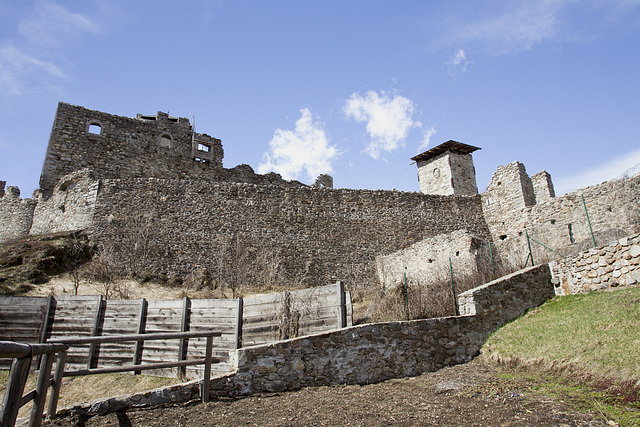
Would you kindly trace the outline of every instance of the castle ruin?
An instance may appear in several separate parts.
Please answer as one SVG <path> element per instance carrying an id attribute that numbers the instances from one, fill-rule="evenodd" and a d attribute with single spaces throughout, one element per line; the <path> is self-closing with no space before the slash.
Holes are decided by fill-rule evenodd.
<path id="1" fill-rule="evenodd" d="M 550 175 L 545 170 L 530 177 L 522 163 L 515 162 L 498 168 L 485 192 L 478 194 L 471 153 L 480 148 L 450 140 L 413 158 L 418 167 L 420 192 L 334 189 L 332 177 L 323 175 L 311 186 L 283 179 L 277 173 L 256 174 L 248 164 L 224 169 L 222 141 L 194 131 L 188 119 L 162 113 L 126 118 L 60 102 L 55 118 L 38 189 L 31 198 L 20 199 L 19 189 L 0 183 L 0 242 L 32 234 L 85 230 L 95 242 L 112 247 L 130 272 L 184 276 L 202 267 L 216 274 L 236 267 L 246 283 L 256 283 L 269 274 L 286 283 L 316 285 L 372 275 L 376 269 L 385 271 L 384 286 L 399 281 L 409 265 L 441 264 L 449 258 L 460 259 L 460 270 L 471 272 L 487 258 L 489 243 L 496 262 L 523 266 L 528 255 L 526 232 L 564 256 L 578 252 L 592 242 L 592 234 L 601 243 L 640 231 L 640 176 L 608 182 L 556 197 Z M 540 245 L 533 245 L 533 258 L 549 257 L 550 252 Z"/>

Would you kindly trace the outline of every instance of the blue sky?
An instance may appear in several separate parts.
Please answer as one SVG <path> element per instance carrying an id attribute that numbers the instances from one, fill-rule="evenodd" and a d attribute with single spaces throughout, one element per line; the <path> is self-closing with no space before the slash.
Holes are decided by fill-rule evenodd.
<path id="1" fill-rule="evenodd" d="M 456 1 L 230 1 L 0 0 L 0 180 L 19 187 L 27 198 L 37 185 L 58 100 L 118 115 L 154 114 L 158 110 L 182 117 L 194 117 L 196 130 L 223 139 L 225 168 L 244 163 L 263 173 L 273 169 L 288 178 L 311 184 L 318 173 L 331 173 L 336 188 L 419 190 L 411 156 L 451 139 L 483 148 L 474 154 L 478 186 L 483 192 L 497 167 L 519 159 L 531 175 L 544 169 L 551 173 L 558 194 L 613 178 L 640 161 L 640 0 Z"/>

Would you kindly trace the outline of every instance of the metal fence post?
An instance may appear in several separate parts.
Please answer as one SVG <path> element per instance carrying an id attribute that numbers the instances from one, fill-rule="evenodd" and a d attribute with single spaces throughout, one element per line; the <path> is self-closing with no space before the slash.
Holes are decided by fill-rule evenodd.
<path id="1" fill-rule="evenodd" d="M 451 281 L 453 296 L 455 312 L 455 315 L 458 316 L 459 314 L 459 310 L 457 298 L 456 294 L 455 285 L 452 266 L 452 261 L 450 256 L 449 258 L 449 265 L 450 269 Z"/>

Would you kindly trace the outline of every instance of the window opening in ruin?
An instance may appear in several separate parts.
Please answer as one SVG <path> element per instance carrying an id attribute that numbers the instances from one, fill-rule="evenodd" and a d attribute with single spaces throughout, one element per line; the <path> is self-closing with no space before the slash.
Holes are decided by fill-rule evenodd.
<path id="1" fill-rule="evenodd" d="M 557 222 L 555 221 L 557 220 L 553 219 L 551 220 L 550 221 L 551 225 L 553 225 Z"/>
<path id="2" fill-rule="evenodd" d="M 171 136 L 167 134 L 164 134 L 160 137 L 159 142 L 159 146 L 163 148 L 169 148 L 169 149 L 173 148 L 172 140 Z"/>
<path id="3" fill-rule="evenodd" d="M 209 160 L 200 158 L 199 157 L 195 157 L 194 159 L 196 162 L 204 164 L 209 163 Z"/>
<path id="4" fill-rule="evenodd" d="M 456 251 L 456 256 L 459 256 L 459 251 Z"/>
<path id="5" fill-rule="evenodd" d="M 508 235 L 504 234 L 499 236 L 501 240 L 504 240 L 508 237 L 506 236 Z"/>
<path id="6" fill-rule="evenodd" d="M 102 129 L 100 124 L 96 123 L 91 123 L 88 128 L 88 133 L 95 135 L 101 135 L 101 133 Z"/>
<path id="7" fill-rule="evenodd" d="M 205 152 L 209 152 L 210 151 L 210 147 L 209 146 L 204 144 L 198 143 L 197 146 L 197 150 Z"/>
<path id="8" fill-rule="evenodd" d="M 573 234 L 572 228 L 572 224 L 568 224 L 568 229 L 570 242 L 571 244 L 575 244 L 575 238 Z"/>

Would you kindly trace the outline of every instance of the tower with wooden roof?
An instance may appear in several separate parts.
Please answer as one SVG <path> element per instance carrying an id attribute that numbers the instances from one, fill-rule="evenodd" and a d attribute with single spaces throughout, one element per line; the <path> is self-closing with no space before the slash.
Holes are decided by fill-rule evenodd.
<path id="1" fill-rule="evenodd" d="M 450 140 L 411 158 L 416 162 L 417 167 L 420 192 L 424 194 L 472 196 L 478 194 L 474 164 L 471 153 L 481 148 Z"/>

